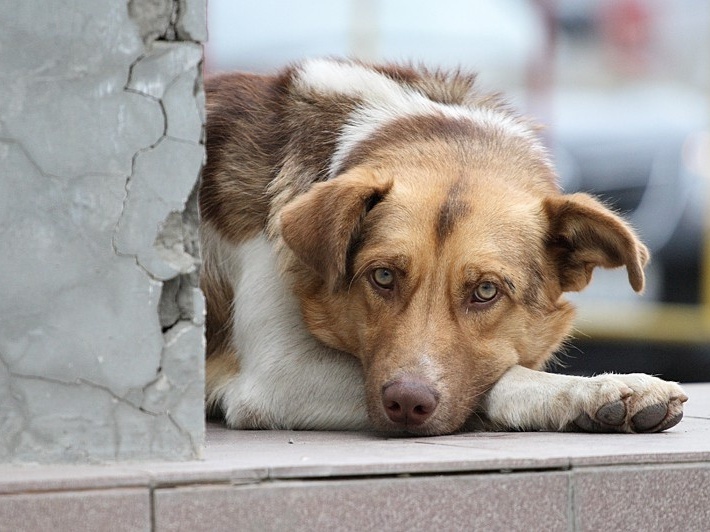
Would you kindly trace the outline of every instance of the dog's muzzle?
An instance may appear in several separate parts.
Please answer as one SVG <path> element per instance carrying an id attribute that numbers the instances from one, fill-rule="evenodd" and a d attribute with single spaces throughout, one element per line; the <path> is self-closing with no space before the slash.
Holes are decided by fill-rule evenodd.
<path id="1" fill-rule="evenodd" d="M 382 393 L 382 403 L 387 416 L 392 422 L 405 429 L 409 427 L 418 427 L 424 424 L 431 416 L 437 408 L 439 401 L 439 394 L 420 378 L 412 377 L 404 377 L 383 385 Z"/>

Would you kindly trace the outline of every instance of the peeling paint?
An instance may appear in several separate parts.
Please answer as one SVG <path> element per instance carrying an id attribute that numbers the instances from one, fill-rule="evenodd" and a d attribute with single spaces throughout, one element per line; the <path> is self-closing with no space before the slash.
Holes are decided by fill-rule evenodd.
<path id="1" fill-rule="evenodd" d="M 192 0 L 128 0 L 128 13 L 138 26 L 142 37 L 145 43 L 157 40 L 174 41 L 188 41 L 203 42 L 207 40 L 206 27 L 206 3 Z"/>
<path id="2" fill-rule="evenodd" d="M 22 62 L 9 54 L 0 54 L 0 66 L 8 97 L 0 100 L 0 188 L 0 240 L 5 252 L 0 268 L 4 286 L 0 304 L 0 461 L 56 462 L 152 459 L 187 459 L 199 457 L 204 435 L 203 405 L 204 301 L 196 283 L 199 261 L 195 184 L 203 161 L 204 106 L 201 73 L 205 2 L 188 0 L 131 0 L 127 4 L 82 0 L 69 11 L 25 2 L 12 21 L 0 22 L 0 48 L 24 50 Z M 80 23 L 81 32 L 70 29 Z"/>
<path id="3" fill-rule="evenodd" d="M 174 28 L 177 17 L 177 13 L 179 6 L 179 2 L 172 0 L 128 0 L 128 16 L 137 24 L 143 41 L 147 44 L 155 40 L 163 38 L 171 40 L 175 40 L 176 33 Z"/>

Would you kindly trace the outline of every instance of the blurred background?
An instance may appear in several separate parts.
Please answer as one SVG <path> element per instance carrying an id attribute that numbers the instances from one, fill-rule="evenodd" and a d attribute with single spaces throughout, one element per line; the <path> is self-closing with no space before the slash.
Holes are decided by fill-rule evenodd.
<path id="1" fill-rule="evenodd" d="M 206 48 L 206 74 L 238 69 L 267 73 L 299 58 L 328 55 L 357 57 L 368 60 L 414 61 L 436 66 L 461 66 L 478 72 L 483 88 L 503 91 L 515 106 L 547 126 L 543 134 L 558 167 L 563 190 L 593 192 L 629 218 L 653 253 L 646 293 L 640 298 L 629 288 L 624 271 L 597 271 L 590 288 L 572 297 L 580 308 L 574 339 L 560 356 L 565 373 L 645 372 L 684 382 L 710 381 L 710 41 L 710 3 L 706 0 L 323 0 L 261 0 L 257 2 L 208 1 L 209 42 Z"/>

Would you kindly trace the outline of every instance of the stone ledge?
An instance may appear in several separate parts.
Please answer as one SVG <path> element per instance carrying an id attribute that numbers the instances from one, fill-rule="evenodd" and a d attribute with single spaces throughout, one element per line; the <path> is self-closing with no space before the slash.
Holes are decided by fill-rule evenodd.
<path id="1" fill-rule="evenodd" d="M 215 424 L 209 425 L 203 461 L 123 463 L 99 465 L 0 465 L 0 525 L 23 531 L 22 521 L 31 500 L 58 513 L 57 530 L 80 530 L 63 509 L 83 504 L 82 497 L 101 502 L 95 509 L 109 518 L 121 510 L 114 505 L 134 505 L 138 497 L 153 510 L 145 526 L 174 529 L 219 528 L 240 522 L 240 530 L 304 523 L 345 528 L 376 522 L 394 529 L 417 529 L 416 522 L 396 521 L 406 511 L 415 519 L 429 518 L 455 526 L 476 523 L 515 530 L 526 523 L 534 529 L 583 529 L 599 527 L 602 518 L 619 526 L 664 523 L 664 529 L 692 529 L 693 524 L 710 520 L 710 384 L 686 385 L 690 398 L 683 422 L 666 433 L 645 435 L 530 433 L 473 433 L 427 438 L 391 438 L 372 433 L 268 431 L 232 431 Z M 676 528 L 672 508 L 680 496 L 687 513 Z M 601 516 L 595 508 L 610 506 L 618 509 L 618 514 Z M 362 523 L 355 521 L 360 511 Z"/>

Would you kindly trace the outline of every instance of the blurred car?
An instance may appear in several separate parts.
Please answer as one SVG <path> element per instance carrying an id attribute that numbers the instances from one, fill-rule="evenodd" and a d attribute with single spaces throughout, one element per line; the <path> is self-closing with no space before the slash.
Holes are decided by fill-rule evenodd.
<path id="1" fill-rule="evenodd" d="M 708 182 L 702 175 L 705 170 L 698 165 L 699 154 L 710 152 L 707 129 L 710 119 L 707 99 L 703 93 L 688 87 L 674 84 L 639 83 L 614 90 L 576 91 L 557 91 L 554 97 L 553 149 L 563 186 L 567 192 L 583 190 L 596 194 L 627 216 L 652 251 L 653 260 L 650 266 L 649 298 L 667 302 L 698 303 L 699 278 Z M 598 286 L 594 282 L 585 296 L 616 299 L 630 292 L 626 287 Z M 618 276 L 600 275 L 611 285 L 616 277 L 625 284 L 624 275 L 622 271 Z"/>

